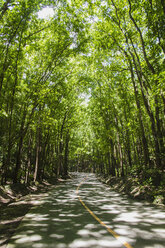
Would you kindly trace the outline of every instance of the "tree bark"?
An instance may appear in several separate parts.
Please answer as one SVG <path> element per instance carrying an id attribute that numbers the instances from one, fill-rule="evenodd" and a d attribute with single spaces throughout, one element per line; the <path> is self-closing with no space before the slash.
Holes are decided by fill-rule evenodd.
<path id="1" fill-rule="evenodd" d="M 21 161 L 22 151 L 23 145 L 23 141 L 27 131 L 27 129 L 24 129 L 24 126 L 27 113 L 25 109 L 22 117 L 22 121 L 19 134 L 19 138 L 18 149 L 16 159 L 16 165 L 14 173 L 13 182 L 13 183 L 17 183 L 20 179 L 21 175 L 20 176 Z"/>
<path id="2" fill-rule="evenodd" d="M 66 136 L 65 144 L 65 148 L 64 163 L 64 176 L 65 178 L 68 174 L 68 161 L 69 147 L 69 142 L 70 136 L 69 138 L 69 133 L 67 133 Z"/>
<path id="3" fill-rule="evenodd" d="M 27 159 L 27 165 L 25 179 L 25 184 L 28 184 L 29 182 L 29 178 L 31 167 L 31 148 L 32 140 L 31 133 L 29 133 L 29 140 L 28 144 Z"/>

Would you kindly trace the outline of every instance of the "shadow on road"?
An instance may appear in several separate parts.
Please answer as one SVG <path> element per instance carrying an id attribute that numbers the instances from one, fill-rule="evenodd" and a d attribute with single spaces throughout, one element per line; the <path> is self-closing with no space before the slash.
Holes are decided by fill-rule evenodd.
<path id="1" fill-rule="evenodd" d="M 40 248 L 44 247 L 67 248 L 93 248 L 124 247 L 121 243 L 112 236 L 86 211 L 78 200 L 76 193 L 76 189 L 79 183 L 83 180 L 84 174 L 78 174 L 76 178 L 60 185 L 50 192 L 49 195 L 44 198 L 39 206 L 32 208 L 23 220 L 11 240 L 7 248 L 25 248 L 29 247 Z M 127 199 L 127 197 L 119 194 L 111 190 L 96 179 L 94 175 L 90 174 L 87 180 L 80 188 L 79 193 L 82 199 L 85 203 L 103 222 L 120 235 L 122 239 L 129 243 L 134 247 L 139 248 L 152 248 L 164 248 L 165 240 L 165 213 L 159 207 L 153 207 L 146 203 L 137 202 Z"/>

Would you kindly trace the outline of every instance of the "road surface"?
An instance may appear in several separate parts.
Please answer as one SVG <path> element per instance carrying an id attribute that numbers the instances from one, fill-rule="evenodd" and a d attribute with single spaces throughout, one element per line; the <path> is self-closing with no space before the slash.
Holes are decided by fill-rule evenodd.
<path id="1" fill-rule="evenodd" d="M 32 208 L 22 221 L 7 247 L 8 248 L 95 248 L 123 248 L 127 247 L 142 248 L 165 248 L 165 213 L 161 208 L 153 206 L 149 204 L 128 199 L 127 196 L 119 194 L 97 180 L 94 174 L 79 173 L 75 173 L 73 179 L 62 183 L 47 194 L 44 198 L 40 200 L 38 205 Z M 99 224 L 99 219 L 103 223 Z M 86 181 L 83 181 L 87 175 Z"/>

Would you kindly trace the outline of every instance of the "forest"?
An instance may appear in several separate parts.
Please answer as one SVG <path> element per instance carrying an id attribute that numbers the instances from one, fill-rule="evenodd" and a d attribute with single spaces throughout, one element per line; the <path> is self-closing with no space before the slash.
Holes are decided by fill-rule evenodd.
<path id="1" fill-rule="evenodd" d="M 67 177 L 69 171 L 79 171 L 99 173 L 119 177 L 133 176 L 158 187 L 163 187 L 164 182 L 165 146 L 165 57 L 165 0 L 42 0 L 0 0 L 0 133 L 0 184 L 13 183 L 29 184 L 42 181 L 50 176 Z"/>

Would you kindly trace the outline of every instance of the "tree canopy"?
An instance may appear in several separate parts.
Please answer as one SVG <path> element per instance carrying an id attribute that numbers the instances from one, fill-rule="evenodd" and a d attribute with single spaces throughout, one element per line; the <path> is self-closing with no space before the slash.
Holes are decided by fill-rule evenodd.
<path id="1" fill-rule="evenodd" d="M 67 176 L 69 170 L 75 170 L 92 171 L 121 177 L 135 174 L 146 179 L 151 178 L 155 185 L 161 185 L 165 159 L 165 83 L 164 59 L 165 47 L 165 6 L 164 1 L 160 0 L 137 1 L 133 0 L 104 0 L 84 1 L 72 0 L 68 1 L 38 0 L 0 0 L 0 52 L 1 56 L 0 65 L 0 179 L 2 185 L 8 181 L 27 183 L 38 180 L 42 180 L 50 175 Z M 51 15 L 45 16 L 41 13 L 51 11 Z"/>

